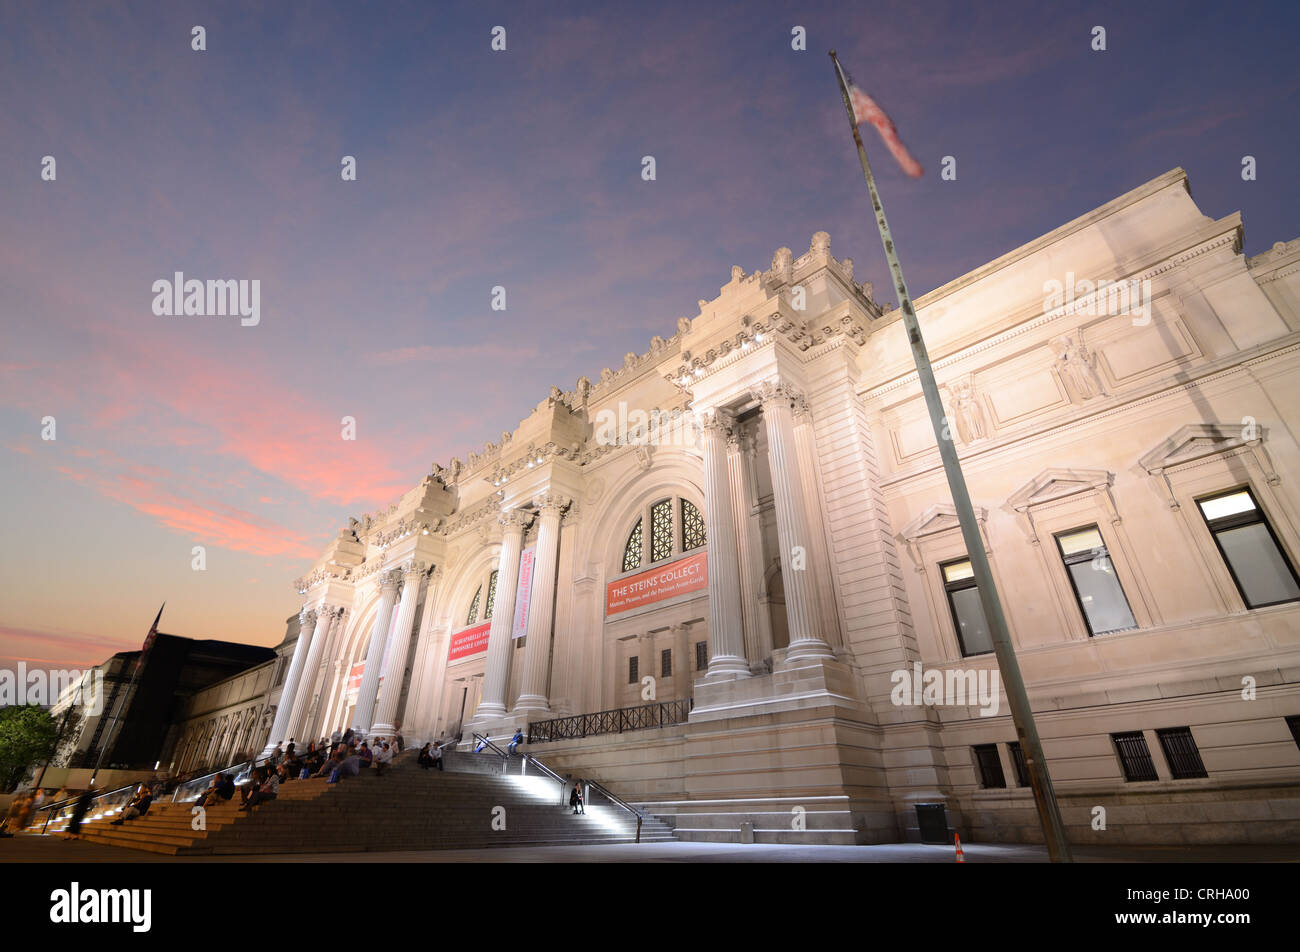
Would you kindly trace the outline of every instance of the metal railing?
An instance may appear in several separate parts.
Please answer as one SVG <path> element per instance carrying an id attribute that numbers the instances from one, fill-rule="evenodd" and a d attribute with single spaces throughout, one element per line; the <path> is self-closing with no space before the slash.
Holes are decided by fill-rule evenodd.
<path id="1" fill-rule="evenodd" d="M 102 792 L 92 797 L 84 816 L 86 821 L 119 812 L 133 797 L 136 790 L 143 784 L 137 781 L 127 785 Z M 34 811 L 26 827 L 29 831 L 39 825 L 41 834 L 45 834 L 51 822 L 70 818 L 77 802 L 82 796 L 78 795 L 44 805 Z"/>
<path id="2" fill-rule="evenodd" d="M 643 820 L 643 814 L 630 804 L 611 792 L 597 781 L 584 779 L 582 782 L 588 791 L 594 789 L 614 805 L 631 814 L 636 819 L 636 832 L 635 841 L 639 844 Z"/>
<path id="3" fill-rule="evenodd" d="M 472 748 L 472 752 L 477 754 L 489 750 L 493 752 L 501 758 L 503 775 L 508 771 L 509 754 L 504 750 L 498 746 L 485 735 L 481 735 L 473 732 L 472 736 L 475 743 Z"/>
<path id="4" fill-rule="evenodd" d="M 657 728 L 686 722 L 693 707 L 693 699 L 683 699 L 579 715 L 530 723 L 528 729 L 528 743 L 533 743 L 581 738 L 589 736 Z"/>

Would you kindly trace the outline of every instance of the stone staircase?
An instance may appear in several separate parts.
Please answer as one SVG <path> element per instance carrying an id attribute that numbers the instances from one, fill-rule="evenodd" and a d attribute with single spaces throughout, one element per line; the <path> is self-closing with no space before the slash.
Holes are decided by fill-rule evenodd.
<path id="1" fill-rule="evenodd" d="M 87 841 L 173 855 L 344 852 L 634 843 L 636 820 L 620 808 L 600 802 L 587 805 L 585 815 L 574 816 L 562 796 L 559 782 L 537 775 L 502 775 L 499 757 L 447 751 L 445 771 L 421 769 L 412 751 L 402 754 L 384 777 L 376 776 L 373 769 L 331 785 L 323 779 L 296 780 L 281 785 L 278 798 L 247 813 L 239 811 L 237 801 L 205 809 L 205 830 L 193 830 L 193 803 L 157 802 L 145 816 L 114 827 L 107 816 L 83 823 L 82 836 Z M 647 816 L 641 832 L 641 842 L 673 841 L 671 827 Z"/>

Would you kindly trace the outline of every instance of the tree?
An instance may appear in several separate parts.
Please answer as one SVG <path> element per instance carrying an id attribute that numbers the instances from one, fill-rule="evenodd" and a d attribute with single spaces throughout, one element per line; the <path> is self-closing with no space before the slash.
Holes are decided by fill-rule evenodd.
<path id="1" fill-rule="evenodd" d="M 58 736 L 58 727 L 48 711 L 36 704 L 0 708 L 0 790 L 11 791 L 16 788 L 30 768 L 44 762 L 53 752 Z"/>

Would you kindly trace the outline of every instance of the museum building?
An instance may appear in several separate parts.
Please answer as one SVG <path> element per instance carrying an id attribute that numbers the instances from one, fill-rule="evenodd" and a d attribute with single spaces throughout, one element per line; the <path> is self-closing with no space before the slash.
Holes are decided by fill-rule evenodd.
<path id="1" fill-rule="evenodd" d="M 682 839 L 868 843 L 918 838 L 924 812 L 942 804 L 948 825 L 975 840 L 1040 840 L 1026 772 L 902 322 L 819 231 L 802 254 L 781 247 L 763 272 L 735 267 L 718 294 L 618 367 L 549 394 L 510 433 L 431 472 L 385 509 L 348 520 L 297 586 L 304 602 L 274 660 L 194 695 L 169 755 L 174 770 L 224 765 L 251 739 L 259 750 L 348 729 L 415 742 L 526 731 L 529 753 L 559 772 L 594 777 L 625 798 L 673 820 Z M 1300 239 L 1247 259 L 1239 213 L 1212 220 L 1195 206 L 1185 172 L 1177 168 L 914 301 L 987 550 L 1070 837 L 1074 842 L 1300 842 L 1300 306 Z"/>

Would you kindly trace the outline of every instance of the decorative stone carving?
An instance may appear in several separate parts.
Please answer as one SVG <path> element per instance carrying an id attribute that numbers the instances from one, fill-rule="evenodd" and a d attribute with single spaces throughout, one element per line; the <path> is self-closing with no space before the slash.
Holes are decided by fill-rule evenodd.
<path id="1" fill-rule="evenodd" d="M 731 281 L 734 283 L 738 282 L 744 279 L 745 275 L 744 268 L 738 265 L 734 265 L 731 269 Z"/>
<path id="2" fill-rule="evenodd" d="M 787 284 L 791 283 L 793 278 L 793 254 L 790 248 L 784 246 L 777 249 L 772 259 L 771 270 L 773 278 L 779 282 Z"/>
<path id="3" fill-rule="evenodd" d="M 817 255 L 828 255 L 830 251 L 830 237 L 828 233 L 823 231 L 819 231 L 812 236 L 810 247 L 810 253 Z"/>
<path id="4" fill-rule="evenodd" d="M 1055 355 L 1054 370 L 1062 381 L 1073 404 L 1079 404 L 1098 396 L 1106 396 L 1106 391 L 1096 368 L 1096 356 L 1088 351 L 1077 331 L 1071 334 L 1062 335 L 1052 339 L 1049 343 Z"/>
<path id="5" fill-rule="evenodd" d="M 967 378 L 946 384 L 944 388 L 949 391 L 954 419 L 956 425 L 958 438 L 966 445 L 987 436 L 982 404 L 971 379 Z"/>

